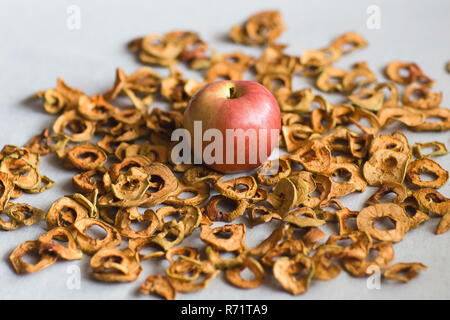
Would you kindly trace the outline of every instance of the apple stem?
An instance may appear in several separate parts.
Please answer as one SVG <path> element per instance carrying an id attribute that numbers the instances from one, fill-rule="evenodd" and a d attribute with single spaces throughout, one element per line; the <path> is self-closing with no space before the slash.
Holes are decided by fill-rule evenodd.
<path id="1" fill-rule="evenodd" d="M 236 94 L 235 87 L 230 87 L 229 90 L 229 99 L 231 99 L 235 98 L 235 92 Z"/>

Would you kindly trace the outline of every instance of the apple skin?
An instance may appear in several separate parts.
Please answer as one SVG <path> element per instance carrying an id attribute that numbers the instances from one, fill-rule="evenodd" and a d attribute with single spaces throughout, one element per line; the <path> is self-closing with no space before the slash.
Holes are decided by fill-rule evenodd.
<path id="1" fill-rule="evenodd" d="M 271 136 L 271 129 L 278 130 L 277 139 L 281 128 L 280 108 L 274 96 L 261 84 L 251 81 L 240 81 L 224 80 L 210 83 L 201 88 L 191 99 L 185 111 L 183 125 L 191 133 L 191 147 L 194 139 L 194 121 L 202 121 L 202 137 L 204 131 L 211 128 L 219 129 L 223 136 L 224 143 L 223 154 L 223 164 L 214 163 L 207 166 L 211 169 L 225 173 L 232 173 L 252 170 L 260 166 L 269 157 L 277 143 Z M 235 159 L 233 164 L 226 163 L 226 129 L 241 129 L 245 131 L 251 128 L 257 130 L 258 150 L 259 155 L 259 141 L 262 136 L 258 129 L 267 129 L 267 154 L 258 156 L 257 163 L 249 163 L 249 152 L 248 139 L 246 139 L 245 153 L 246 153 L 245 163 L 237 164 L 237 137 L 234 142 L 234 153 Z M 205 147 L 211 142 L 207 141 L 202 144 L 202 154 Z M 200 160 L 200 155 L 194 155 Z"/>

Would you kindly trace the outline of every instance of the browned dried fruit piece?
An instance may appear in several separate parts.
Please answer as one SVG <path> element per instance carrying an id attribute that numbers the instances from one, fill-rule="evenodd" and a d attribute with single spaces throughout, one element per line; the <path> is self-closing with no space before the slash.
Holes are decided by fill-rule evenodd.
<path id="1" fill-rule="evenodd" d="M 406 176 L 414 186 L 421 188 L 421 187 L 440 188 L 447 182 L 448 178 L 448 172 L 441 167 L 438 163 L 428 158 L 421 158 L 423 159 L 418 159 L 410 163 L 407 169 Z M 433 180 L 429 181 L 421 179 L 420 174 L 427 173 L 433 177 Z"/>
<path id="2" fill-rule="evenodd" d="M 277 213 L 279 213 L 282 218 L 286 217 L 291 209 L 292 209 L 297 205 L 298 199 L 298 194 L 296 186 L 293 181 L 287 178 L 283 178 L 275 185 L 271 193 L 268 194 L 267 201 L 275 208 Z"/>
<path id="3" fill-rule="evenodd" d="M 343 84 L 342 82 L 347 73 L 345 70 L 333 67 L 329 66 L 331 67 L 327 67 L 321 72 L 316 81 L 316 86 L 321 90 L 325 92 L 331 92 L 336 91 L 340 92 L 343 91 Z M 332 82 L 329 80 L 333 80 Z"/>
<path id="4" fill-rule="evenodd" d="M 25 273 L 33 273 L 41 270 L 53 264 L 57 260 L 57 256 L 52 254 L 46 253 L 39 254 L 39 249 L 40 249 L 40 245 L 39 241 L 27 241 L 22 243 L 17 247 L 14 250 L 9 257 L 11 263 L 14 269 L 17 274 Z M 27 263 L 22 260 L 22 257 L 30 252 L 34 252 L 38 253 L 39 255 L 39 260 L 37 263 L 33 264 Z"/>
<path id="5" fill-rule="evenodd" d="M 401 206 L 393 203 L 379 203 L 365 208 L 361 210 L 357 217 L 357 223 L 358 229 L 369 234 L 374 238 L 381 241 L 389 241 L 396 242 L 400 241 L 409 229 L 409 218 Z M 383 230 L 374 226 L 375 220 L 383 217 L 387 217 L 394 221 L 395 225 L 395 229 Z"/>
<path id="6" fill-rule="evenodd" d="M 353 31 L 343 34 L 334 40 L 330 47 L 339 50 L 342 54 L 346 54 L 358 49 L 362 48 L 366 46 L 367 46 L 367 42 L 365 40 L 361 35 Z"/>
<path id="7" fill-rule="evenodd" d="M 407 166 L 411 157 L 407 154 L 387 149 L 379 149 L 373 153 L 369 160 L 364 163 L 363 170 L 364 177 L 369 185 L 381 185 L 386 182 L 392 182 L 402 183 L 406 173 Z"/>
<path id="8" fill-rule="evenodd" d="M 372 240 L 369 234 L 365 232 L 359 231 L 353 231 L 343 235 L 331 235 L 326 243 L 327 245 L 340 246 L 338 241 L 350 239 L 352 243 L 344 246 L 342 251 L 341 256 L 345 258 L 363 259 L 367 256 L 372 245 Z"/>
<path id="9" fill-rule="evenodd" d="M 48 144 L 49 135 L 48 134 L 48 129 L 46 128 L 39 134 L 35 136 L 27 142 L 26 146 L 25 146 L 30 152 L 37 153 L 41 155 L 45 155 L 49 153 L 51 151 Z"/>
<path id="10" fill-rule="evenodd" d="M 425 270 L 428 268 L 421 263 L 413 262 L 411 263 L 397 263 L 391 266 L 384 272 L 383 276 L 387 278 L 394 279 L 404 282 L 408 282 L 414 278 L 418 275 L 419 270 Z"/>
<path id="11" fill-rule="evenodd" d="M 250 45 L 258 45 L 269 44 L 278 38 L 282 31 L 284 31 L 285 27 L 282 21 L 281 15 L 278 11 L 269 10 L 265 11 L 262 11 L 249 17 L 244 26 L 238 26 L 240 25 L 233 26 L 230 32 L 230 36 L 234 42 Z"/>
<path id="12" fill-rule="evenodd" d="M 140 292 L 144 294 L 150 295 L 151 293 L 155 293 L 160 296 L 168 300 L 174 300 L 177 292 L 175 288 L 173 287 L 169 278 L 163 275 L 150 275 L 140 287 Z"/>
<path id="13" fill-rule="evenodd" d="M 183 182 L 187 184 L 194 184 L 201 181 L 205 181 L 215 183 L 222 179 L 224 175 L 207 168 L 203 166 L 197 166 L 190 168 L 184 172 L 183 177 Z"/>
<path id="14" fill-rule="evenodd" d="M 46 220 L 48 229 L 51 229 L 55 227 L 67 227 L 72 225 L 77 221 L 88 217 L 88 209 L 76 201 L 69 197 L 62 197 L 54 202 L 50 208 L 47 215 Z"/>
<path id="15" fill-rule="evenodd" d="M 93 254 L 99 250 L 103 248 L 113 248 L 121 244 L 122 239 L 119 232 L 115 229 L 109 225 L 99 220 L 89 218 L 86 218 L 75 221 L 73 224 L 75 235 L 76 240 L 81 249 L 85 252 L 89 254 Z M 96 238 L 91 236 L 87 233 L 88 229 L 93 226 L 97 226 L 101 228 L 106 232 L 106 236 L 102 238 Z"/>
<path id="16" fill-rule="evenodd" d="M 411 107 L 406 106 L 398 107 L 384 107 L 377 111 L 377 115 L 381 128 L 395 121 L 398 121 L 408 126 L 418 126 L 424 123 L 425 119 L 425 114 L 421 111 Z"/>
<path id="17" fill-rule="evenodd" d="M 211 197 L 205 207 L 205 212 L 208 217 L 211 221 L 220 221 L 231 222 L 237 218 L 243 215 L 248 206 L 248 202 L 243 199 L 241 200 L 234 200 L 226 197 L 222 195 L 216 195 Z M 230 204 L 232 207 L 232 211 L 219 210 L 218 205 L 222 203 Z"/>
<path id="18" fill-rule="evenodd" d="M 65 260 L 77 260 L 82 258 L 82 251 L 78 249 L 75 239 L 71 233 L 65 228 L 61 227 L 57 227 L 52 229 L 43 235 L 38 238 L 39 246 L 39 250 L 41 254 L 44 253 L 55 255 Z M 63 239 L 67 242 L 67 246 L 61 244 L 53 240 L 53 239 L 57 238 L 59 240 Z"/>
<path id="19" fill-rule="evenodd" d="M 253 226 L 271 221 L 273 218 L 281 220 L 281 218 L 278 213 L 264 206 L 257 206 L 253 205 L 247 208 L 247 212 L 250 222 L 251 225 Z"/>
<path id="20" fill-rule="evenodd" d="M 413 83 L 408 85 L 405 89 L 402 97 L 402 101 L 404 105 L 410 106 L 414 108 L 421 109 L 430 109 L 439 107 L 442 100 L 442 92 L 431 92 L 429 86 L 425 86 L 418 84 Z M 418 95 L 421 97 L 417 99 L 412 98 L 414 94 Z"/>
<path id="21" fill-rule="evenodd" d="M 201 228 L 200 238 L 205 242 L 220 250 L 233 251 L 240 249 L 244 245 L 244 240 L 246 232 L 246 228 L 244 224 L 229 224 L 221 227 L 211 228 L 205 225 L 202 225 Z"/>
<path id="22" fill-rule="evenodd" d="M 181 206 L 186 205 L 192 205 L 194 206 L 199 204 L 209 198 L 210 187 L 208 183 L 201 181 L 194 184 L 186 185 L 182 183 L 178 182 L 178 188 L 164 202 L 168 204 Z M 183 197 L 182 199 L 183 194 L 188 194 L 188 197 Z"/>
<path id="23" fill-rule="evenodd" d="M 63 160 L 66 167 L 73 168 L 86 171 L 89 170 L 94 170 L 101 167 L 106 163 L 107 159 L 105 152 L 90 142 L 86 142 L 67 149 Z"/>
<path id="24" fill-rule="evenodd" d="M 435 142 L 419 143 L 415 143 L 413 147 L 413 151 L 417 157 L 422 158 L 427 157 L 431 158 L 431 157 L 444 155 L 448 153 L 445 144 L 437 141 L 433 141 Z M 433 151 L 427 154 L 423 154 L 422 149 L 426 149 L 424 148 L 433 148 Z"/>
<path id="25" fill-rule="evenodd" d="M 400 205 L 405 211 L 408 215 L 410 219 L 410 229 L 414 229 L 416 228 L 422 223 L 430 219 L 430 218 L 427 214 L 420 210 L 419 211 L 419 206 L 417 200 L 412 196 L 410 196 L 400 203 Z"/>
<path id="26" fill-rule="evenodd" d="M 370 270 L 372 266 L 376 266 L 381 269 L 386 268 L 394 258 L 394 251 L 391 242 L 378 242 L 380 243 L 373 244 L 370 248 L 370 250 L 374 250 L 378 253 L 375 259 L 370 261 L 365 258 L 362 259 L 346 258 L 343 261 L 343 265 L 346 270 L 352 275 L 358 277 L 362 277 L 370 275 Z"/>
<path id="27" fill-rule="evenodd" d="M 367 204 L 372 205 L 379 203 L 381 199 L 390 193 L 395 193 L 396 197 L 391 201 L 397 204 L 401 204 L 408 196 L 408 190 L 405 185 L 399 183 L 393 182 L 386 182 L 379 186 L 378 190 L 366 201 Z"/>
<path id="28" fill-rule="evenodd" d="M 208 260 L 213 264 L 216 269 L 225 269 L 234 268 L 243 264 L 243 262 L 247 254 L 247 249 L 245 246 L 233 251 L 223 250 L 218 249 L 211 246 L 207 246 L 205 250 L 206 255 Z M 233 254 L 234 256 L 230 258 L 224 258 L 220 255 L 223 253 Z"/>
<path id="29" fill-rule="evenodd" d="M 340 258 L 343 248 L 337 246 L 327 245 L 323 245 L 318 248 L 316 252 L 312 258 L 314 263 L 315 272 L 314 273 L 314 279 L 326 281 L 330 280 L 338 276 L 341 272 L 341 268 L 338 264 L 334 263 L 333 264 L 334 260 Z"/>
<path id="30" fill-rule="evenodd" d="M 72 110 L 64 113 L 57 118 L 53 125 L 53 130 L 55 134 L 59 134 L 64 135 L 71 141 L 78 142 L 86 141 L 91 139 L 95 131 L 95 127 L 94 122 L 85 119 L 77 114 L 76 110 Z"/>
<path id="31" fill-rule="evenodd" d="M 137 207 L 130 208 L 121 208 L 117 213 L 115 220 L 115 228 L 119 231 L 122 236 L 129 238 L 137 238 L 150 237 L 156 231 L 159 226 L 159 222 L 157 217 L 154 211 L 150 209 L 145 210 L 144 214 L 140 214 Z M 148 224 L 146 228 L 138 231 L 134 230 L 131 226 L 132 221 Z"/>
<path id="32" fill-rule="evenodd" d="M 409 128 L 413 131 L 445 131 L 450 129 L 450 110 L 446 108 L 440 107 L 437 108 L 430 109 L 422 111 L 425 117 L 425 121 L 418 125 L 413 125 Z M 429 119 L 435 119 L 437 118 L 441 121 L 426 121 Z"/>
<path id="33" fill-rule="evenodd" d="M 102 194 L 106 192 L 105 183 L 104 185 L 103 177 L 107 170 L 105 167 L 100 167 L 95 169 L 86 171 L 78 174 L 72 177 L 72 185 L 81 192 L 92 192 L 96 189 L 99 190 L 99 193 Z"/>
<path id="34" fill-rule="evenodd" d="M 280 181 L 283 178 L 288 177 L 291 173 L 291 168 L 290 163 L 288 159 L 283 159 L 279 159 L 274 161 L 270 160 L 264 163 L 257 171 L 257 178 L 258 182 L 264 185 L 273 185 Z"/>
<path id="35" fill-rule="evenodd" d="M 329 197 L 341 197 L 356 191 L 360 192 L 364 192 L 367 184 L 363 178 L 361 174 L 360 168 L 356 165 L 352 163 L 331 163 L 330 167 L 323 173 L 332 177 L 334 180 L 333 189 Z"/>
<path id="36" fill-rule="evenodd" d="M 29 226 L 38 222 L 44 219 L 47 213 L 47 212 L 24 203 L 9 203 L 4 210 L 4 213 L 16 222 L 25 226 Z"/>
<path id="37" fill-rule="evenodd" d="M 410 84 L 417 81 L 422 81 L 422 83 L 429 83 L 433 81 L 426 76 L 418 65 L 414 63 L 403 62 L 399 61 L 393 61 L 388 64 L 385 71 L 389 79 L 400 84 Z M 400 72 L 402 69 L 408 72 L 408 76 L 402 76 Z"/>
<path id="38" fill-rule="evenodd" d="M 432 213 L 440 215 L 444 215 L 450 212 L 450 200 L 441 194 L 437 190 L 430 188 L 423 188 L 413 192 L 414 197 L 417 201 L 421 210 Z"/>
<path id="39" fill-rule="evenodd" d="M 309 284 L 314 275 L 314 264 L 312 259 L 302 254 L 298 254 L 292 259 L 284 257 L 278 259 L 273 266 L 273 272 L 274 276 L 285 290 L 294 295 L 302 294 L 306 292 L 309 286 Z M 299 273 L 303 273 L 299 278 L 295 275 Z"/>
<path id="40" fill-rule="evenodd" d="M 225 275 L 226 279 L 232 284 L 238 288 L 249 289 L 255 288 L 261 285 L 264 280 L 264 270 L 258 261 L 254 259 L 250 258 L 245 258 L 242 265 L 238 267 L 232 268 L 226 270 Z M 253 273 L 254 277 L 252 280 L 246 280 L 242 278 L 241 273 L 246 267 Z"/>
<path id="41" fill-rule="evenodd" d="M 178 222 L 175 220 L 171 220 L 163 224 L 159 233 L 152 237 L 152 242 L 160 246 L 162 249 L 167 250 L 182 242 L 184 240 L 185 232 L 185 227 L 183 221 Z"/>
<path id="42" fill-rule="evenodd" d="M 194 267 L 194 272 L 198 272 L 195 269 L 198 269 L 199 274 L 196 276 L 195 281 L 188 281 L 175 278 L 171 277 L 170 281 L 174 288 L 179 292 L 192 292 L 200 290 L 206 288 L 209 283 L 220 273 L 220 270 L 216 270 L 213 264 L 208 261 L 192 260 L 188 258 L 183 259 L 191 263 Z"/>
<path id="43" fill-rule="evenodd" d="M 90 265 L 93 271 L 93 277 L 99 281 L 110 282 L 128 282 L 135 281 L 138 277 L 142 270 L 142 268 L 137 257 L 137 254 L 128 249 L 121 250 L 119 249 L 105 247 L 99 250 L 90 260 Z"/>
<path id="44" fill-rule="evenodd" d="M 4 210 L 5 206 L 9 200 L 10 196 L 13 191 L 14 187 L 14 185 L 10 178 L 8 174 L 4 172 L 0 172 L 0 210 Z"/>
<path id="45" fill-rule="evenodd" d="M 319 173 L 324 171 L 330 166 L 331 162 L 331 153 L 328 145 L 319 139 L 312 139 L 314 140 L 309 140 L 302 143 L 298 150 L 288 158 L 292 161 L 299 163 L 308 171 L 315 173 Z"/>
<path id="46" fill-rule="evenodd" d="M 226 197 L 235 200 L 251 199 L 255 195 L 257 188 L 257 183 L 254 177 L 250 176 L 246 176 L 224 181 L 217 181 L 214 186 L 215 190 Z"/>
<path id="47" fill-rule="evenodd" d="M 450 213 L 446 213 L 448 214 L 443 215 L 436 229 L 436 234 L 441 234 L 447 232 L 450 228 Z"/>
<path id="48" fill-rule="evenodd" d="M 202 215 L 199 207 L 187 205 L 182 207 L 177 208 L 170 206 L 165 206 L 160 208 L 156 211 L 156 215 L 158 219 L 161 226 L 165 224 L 164 218 L 168 216 L 176 215 L 176 220 L 180 217 L 179 221 L 183 224 L 184 230 L 184 236 L 186 237 L 192 233 L 201 223 Z"/>

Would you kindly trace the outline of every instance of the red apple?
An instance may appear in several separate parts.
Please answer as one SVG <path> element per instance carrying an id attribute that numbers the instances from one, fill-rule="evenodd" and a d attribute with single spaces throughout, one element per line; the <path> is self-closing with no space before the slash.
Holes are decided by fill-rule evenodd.
<path id="1" fill-rule="evenodd" d="M 269 90 L 257 82 L 249 81 L 230 81 L 226 80 L 213 82 L 206 85 L 193 96 L 184 114 L 184 128 L 188 130 L 191 136 L 191 146 L 197 159 L 203 159 L 203 163 L 215 170 L 226 173 L 246 171 L 259 167 L 269 157 L 277 143 L 281 125 L 280 109 L 276 100 Z M 200 146 L 195 147 L 194 139 L 198 139 L 198 126 L 201 120 L 201 137 L 209 129 L 215 129 L 223 135 L 223 161 L 217 161 L 208 164 L 204 155 L 205 148 L 216 138 L 208 141 L 201 140 Z M 226 139 L 229 132 L 233 132 L 237 135 Z M 195 123 L 197 123 L 197 130 L 195 130 Z M 212 152 L 216 155 L 221 153 Z M 242 160 L 245 154 L 245 161 Z M 257 156 L 255 159 L 255 151 Z"/>

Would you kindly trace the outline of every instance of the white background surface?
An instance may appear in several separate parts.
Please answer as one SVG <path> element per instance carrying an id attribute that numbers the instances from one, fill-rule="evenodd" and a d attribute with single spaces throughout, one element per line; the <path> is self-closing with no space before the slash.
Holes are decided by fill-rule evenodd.
<path id="1" fill-rule="evenodd" d="M 279 42 L 290 44 L 287 53 L 298 55 L 305 49 L 318 49 L 327 45 L 339 34 L 352 30 L 362 33 L 369 42 L 369 47 L 342 58 L 336 65 L 348 69 L 355 61 L 368 61 L 381 80 L 383 67 L 392 60 L 414 61 L 420 65 L 427 75 L 437 80 L 435 89 L 445 92 L 442 106 L 449 107 L 450 74 L 445 72 L 445 64 L 450 58 L 450 42 L 448 38 L 450 1 L 331 1 L 210 1 L 92 1 L 67 0 L 49 1 L 4 1 L 0 1 L 0 144 L 24 145 L 28 139 L 53 123 L 54 116 L 46 114 L 40 104 L 31 104 L 24 101 L 29 95 L 39 90 L 55 86 L 57 77 L 62 77 L 71 85 L 92 94 L 106 91 L 113 84 L 116 67 L 121 67 L 129 74 L 141 65 L 126 49 L 128 40 L 150 33 L 163 33 L 177 29 L 187 29 L 200 32 L 202 38 L 219 51 L 228 52 L 239 50 L 258 56 L 262 50 L 235 45 L 225 39 L 231 26 L 244 21 L 250 14 L 265 8 L 277 8 L 281 10 L 287 28 Z M 365 279 L 352 278 L 345 272 L 330 282 L 314 281 L 306 295 L 294 297 L 283 291 L 270 275 L 259 289 L 246 291 L 231 287 L 220 274 L 205 290 L 191 294 L 178 294 L 179 299 L 450 299 L 450 267 L 449 247 L 450 233 L 438 236 L 433 234 L 439 219 L 434 218 L 417 229 L 409 232 L 402 242 L 395 244 L 395 262 L 420 261 L 430 268 L 408 284 L 382 281 L 380 290 L 368 290 Z M 10 232 L 0 231 L 0 299 L 150 299 L 138 293 L 139 286 L 150 273 L 162 273 L 168 263 L 156 260 L 143 262 L 144 271 L 136 282 L 128 284 L 111 284 L 96 282 L 90 276 L 89 260 L 87 256 L 81 261 L 59 262 L 36 274 L 17 276 L 9 265 L 8 256 L 19 243 L 36 238 L 45 232 L 45 222 Z M 72 172 L 62 169 L 57 159 L 52 155 L 42 158 L 41 172 L 56 181 L 56 186 L 40 195 L 24 196 L 18 200 L 46 209 L 59 197 L 73 192 L 71 185 Z M 440 140 L 450 146 L 449 132 L 416 134 L 407 132 L 410 143 Z M 381 30 L 371 30 L 366 27 L 367 7 L 374 4 L 381 8 Z M 68 15 L 66 10 L 73 3 L 81 8 L 81 29 L 70 31 L 66 25 Z M 252 247 L 269 234 L 270 230 L 264 225 L 247 230 L 247 246 Z M 362 204 L 376 189 L 368 187 L 364 194 L 344 198 L 343 203 L 353 210 L 360 210 Z M 66 284 L 71 266 L 81 267 L 81 289 L 71 291 Z M 311 85 L 308 80 L 296 77 L 293 86 L 295 90 Z M 435 158 L 446 170 L 450 170 L 450 156 Z M 201 245 L 196 231 L 185 243 L 192 245 Z M 446 196 L 450 195 L 448 184 L 439 191 Z M 190 72 L 186 76 L 199 78 L 198 74 Z M 337 227 L 329 226 L 326 231 L 337 231 Z M 163 75 L 167 75 L 167 70 L 156 68 Z M 327 96 L 333 103 L 337 97 Z M 390 127 L 390 131 L 404 127 Z"/>

